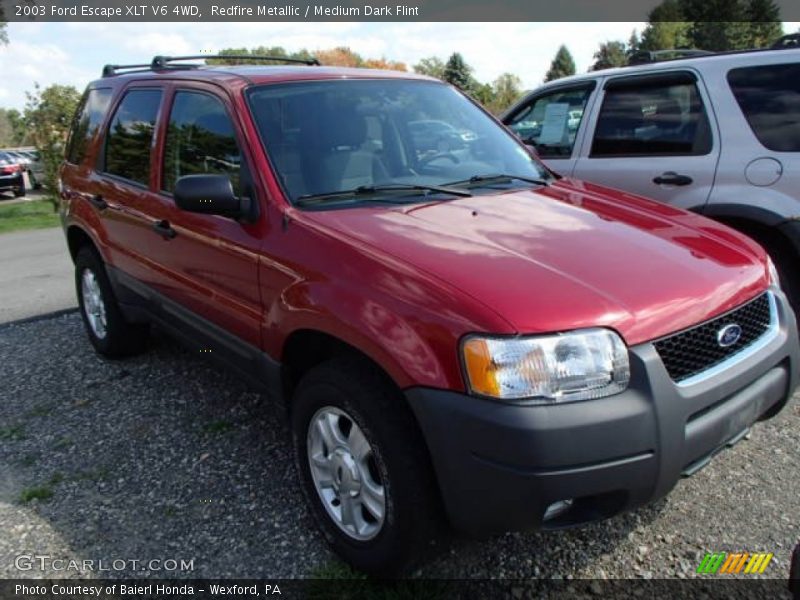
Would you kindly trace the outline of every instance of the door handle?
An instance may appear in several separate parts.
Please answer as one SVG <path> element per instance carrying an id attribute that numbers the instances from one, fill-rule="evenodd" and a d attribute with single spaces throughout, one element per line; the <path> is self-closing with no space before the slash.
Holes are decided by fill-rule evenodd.
<path id="1" fill-rule="evenodd" d="M 96 208 L 101 211 L 103 211 L 108 208 L 108 204 L 101 195 L 94 195 L 89 198 L 89 202 Z"/>
<path id="2" fill-rule="evenodd" d="M 153 228 L 154 232 L 162 236 L 166 240 L 172 239 L 176 237 L 177 233 L 171 226 L 167 220 L 161 220 L 153 223 Z"/>
<path id="3" fill-rule="evenodd" d="M 679 174 L 673 171 L 669 171 L 663 173 L 652 180 L 656 185 L 665 185 L 684 186 L 693 183 L 693 179 L 688 176 Z"/>

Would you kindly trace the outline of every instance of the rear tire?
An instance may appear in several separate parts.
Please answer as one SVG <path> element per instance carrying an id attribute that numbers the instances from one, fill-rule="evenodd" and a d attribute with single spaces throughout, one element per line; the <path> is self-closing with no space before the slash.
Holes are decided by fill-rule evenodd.
<path id="1" fill-rule="evenodd" d="M 296 464 L 304 493 L 323 536 L 344 560 L 357 569 L 375 575 L 393 577 L 405 573 L 431 549 L 439 536 L 442 520 L 437 487 L 424 440 L 402 393 L 377 367 L 358 357 L 341 357 L 312 368 L 300 381 L 291 404 L 292 435 Z"/>
<path id="2" fill-rule="evenodd" d="M 148 325 L 127 323 L 117 303 L 102 260 L 94 249 L 84 245 L 78 252 L 75 261 L 75 282 L 80 310 L 89 339 L 97 352 L 105 357 L 114 358 L 134 355 L 142 352 L 146 347 L 149 330 Z"/>
<path id="3" fill-rule="evenodd" d="M 24 197 L 26 194 L 26 189 L 25 184 L 23 179 L 20 184 L 21 185 L 13 190 L 14 197 Z"/>

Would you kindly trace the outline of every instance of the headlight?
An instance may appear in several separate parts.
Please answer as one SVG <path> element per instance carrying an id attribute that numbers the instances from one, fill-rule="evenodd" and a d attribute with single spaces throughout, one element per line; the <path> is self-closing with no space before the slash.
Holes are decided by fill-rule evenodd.
<path id="1" fill-rule="evenodd" d="M 770 256 L 767 256 L 767 261 L 770 285 L 780 288 L 780 280 L 778 272 L 776 267 Z"/>
<path id="2" fill-rule="evenodd" d="M 598 398 L 621 392 L 627 388 L 630 377 L 628 351 L 622 339 L 613 331 L 599 328 L 554 335 L 508 338 L 474 336 L 466 339 L 461 348 L 470 391 L 476 394 L 505 400 L 526 399 L 548 402 L 560 402 Z"/>

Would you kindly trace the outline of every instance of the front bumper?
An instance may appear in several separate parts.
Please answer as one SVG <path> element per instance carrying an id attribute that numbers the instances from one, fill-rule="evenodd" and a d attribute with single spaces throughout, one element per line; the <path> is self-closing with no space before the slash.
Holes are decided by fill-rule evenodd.
<path id="1" fill-rule="evenodd" d="M 429 448 L 448 516 L 456 529 L 479 536 L 513 530 L 566 527 L 605 518 L 659 498 L 669 492 L 681 477 L 698 471 L 715 453 L 739 440 L 755 421 L 775 415 L 788 401 L 797 384 L 800 350 L 795 319 L 783 293 L 775 294 L 778 330 L 758 351 L 701 381 L 679 386 L 671 380 L 651 342 L 630 348 L 631 382 L 626 392 L 601 399 L 555 405 L 517 405 L 468 396 L 460 393 L 424 388 L 409 388 L 405 393 L 422 429 Z M 545 520 L 544 516 L 549 506 L 564 500 L 573 501 L 569 507 Z"/>

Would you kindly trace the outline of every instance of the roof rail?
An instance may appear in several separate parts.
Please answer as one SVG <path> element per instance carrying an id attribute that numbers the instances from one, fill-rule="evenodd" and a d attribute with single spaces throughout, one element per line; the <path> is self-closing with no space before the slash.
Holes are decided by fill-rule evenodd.
<path id="1" fill-rule="evenodd" d="M 650 63 L 659 61 L 710 55 L 715 52 L 697 49 L 667 49 L 669 50 L 649 51 L 640 51 L 633 54 L 629 59 L 628 65 L 634 65 Z"/>
<path id="2" fill-rule="evenodd" d="M 250 60 L 268 60 L 287 63 L 300 64 L 304 64 L 310 66 L 317 66 L 321 64 L 318 59 L 314 57 L 307 59 L 301 59 L 261 55 L 190 55 L 188 56 L 155 56 L 152 61 L 150 67 L 153 69 L 178 68 L 196 67 L 201 65 L 170 65 L 169 63 L 176 61 L 207 59 Z"/>
<path id="3" fill-rule="evenodd" d="M 150 63 L 121 65 L 106 64 L 102 70 L 102 77 L 110 77 L 118 74 L 122 71 L 143 71 L 173 69 L 188 69 L 197 68 L 204 65 L 196 64 L 170 64 L 176 61 L 207 59 L 222 59 L 247 61 L 252 60 L 267 60 L 286 63 L 301 64 L 312 66 L 317 66 L 321 64 L 317 58 L 301 59 L 271 56 L 253 55 L 206 55 L 174 56 L 166 56 L 160 55 L 154 56 Z"/>
<path id="4" fill-rule="evenodd" d="M 145 64 L 118 65 L 108 64 L 103 66 L 102 73 L 102 77 L 109 77 L 118 74 L 119 70 L 140 69 L 145 69 L 145 70 L 150 68 L 150 64 L 149 63 Z"/>
<path id="5" fill-rule="evenodd" d="M 796 48 L 800 47 L 800 33 L 794 33 L 792 34 L 784 35 L 774 42 L 770 47 L 772 49 L 781 49 Z"/>

